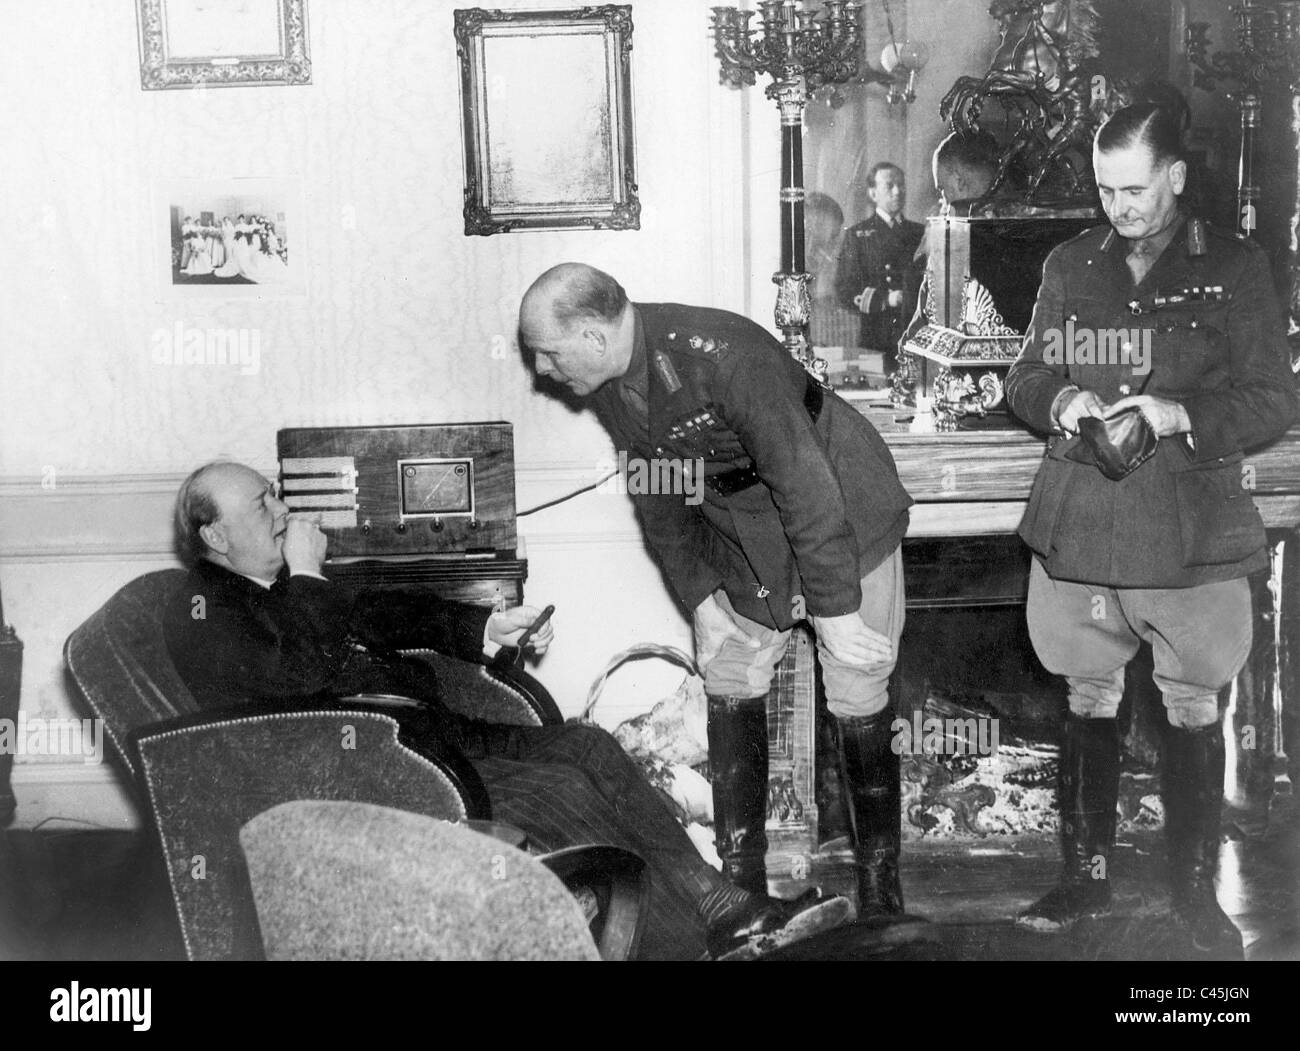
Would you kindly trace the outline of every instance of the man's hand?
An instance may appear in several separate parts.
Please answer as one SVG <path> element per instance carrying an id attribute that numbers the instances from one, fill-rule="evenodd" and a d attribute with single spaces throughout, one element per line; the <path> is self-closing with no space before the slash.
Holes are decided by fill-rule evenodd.
<path id="1" fill-rule="evenodd" d="M 527 628 L 541 615 L 542 611 L 535 607 L 524 605 L 494 613 L 489 619 L 487 627 L 489 640 L 501 646 L 514 646 Z M 549 620 L 530 637 L 526 648 L 539 657 L 546 652 L 554 637 L 553 623 Z"/>
<path id="2" fill-rule="evenodd" d="M 887 300 L 887 306 L 892 309 L 901 309 L 903 305 L 903 290 L 891 290 L 888 295 Z"/>
<path id="3" fill-rule="evenodd" d="M 1078 390 L 1065 403 L 1057 414 L 1057 421 L 1062 430 L 1069 434 L 1075 434 L 1078 430 L 1078 422 L 1081 418 L 1090 416 L 1101 419 L 1106 418 L 1108 406 L 1091 390 Z"/>
<path id="4" fill-rule="evenodd" d="M 712 593 L 696 607 L 693 613 L 693 621 L 696 662 L 702 673 L 719 653 L 725 642 L 731 640 L 753 649 L 760 647 L 760 642 L 748 635 L 720 604 Z"/>
<path id="5" fill-rule="evenodd" d="M 1109 407 L 1105 414 L 1105 418 L 1110 418 L 1130 408 L 1138 408 L 1147 419 L 1157 436 L 1161 438 L 1192 431 L 1191 423 L 1185 408 L 1182 404 L 1149 395 L 1132 395 L 1121 399 Z"/>
<path id="6" fill-rule="evenodd" d="M 810 618 L 818 638 L 836 660 L 848 665 L 865 665 L 886 663 L 894 658 L 894 649 L 890 639 L 866 625 L 856 612 L 839 616 L 829 617 L 810 616 Z"/>
<path id="7" fill-rule="evenodd" d="M 314 516 L 289 518 L 283 542 L 282 553 L 290 573 L 305 573 L 319 576 L 327 551 L 327 538 L 320 529 Z"/>

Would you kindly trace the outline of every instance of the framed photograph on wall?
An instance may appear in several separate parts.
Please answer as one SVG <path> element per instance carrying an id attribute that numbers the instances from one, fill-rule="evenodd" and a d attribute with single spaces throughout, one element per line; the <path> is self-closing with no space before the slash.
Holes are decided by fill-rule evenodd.
<path id="1" fill-rule="evenodd" d="M 306 270 L 303 235 L 304 217 L 301 180 L 296 177 L 161 180 L 156 188 L 153 209 L 163 299 L 193 298 L 258 299 L 296 298 L 306 295 Z"/>
<path id="2" fill-rule="evenodd" d="M 139 26 L 142 88 L 151 90 L 222 86 L 310 84 L 311 76 L 306 19 L 306 0 L 136 0 Z"/>
<path id="3" fill-rule="evenodd" d="M 521 229 L 585 228 L 622 230 L 639 228 L 640 205 L 635 171 L 630 62 L 633 30 L 630 5 L 604 5 L 572 10 L 543 11 L 455 10 L 454 28 L 460 62 L 465 166 L 465 234 L 486 235 Z"/>

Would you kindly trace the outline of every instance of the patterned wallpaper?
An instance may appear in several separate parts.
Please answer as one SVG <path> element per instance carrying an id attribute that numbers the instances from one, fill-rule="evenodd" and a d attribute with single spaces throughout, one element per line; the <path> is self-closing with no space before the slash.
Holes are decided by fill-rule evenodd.
<path id="1" fill-rule="evenodd" d="M 309 0 L 312 85 L 142 92 L 133 5 L 125 0 L 78 0 L 74 3 L 6 4 L 7 96 L 0 123 L 9 158 L 4 175 L 13 225 L 0 271 L 6 337 L 0 375 L 0 476 L 33 477 L 47 464 L 66 474 L 177 472 L 220 453 L 265 464 L 271 460 L 279 426 L 506 418 L 515 422 L 520 463 L 593 462 L 605 453 L 604 435 L 593 421 L 535 393 L 513 343 L 517 297 L 540 270 L 566 258 L 586 259 L 618 274 L 634 297 L 679 299 L 742 307 L 740 267 L 730 288 L 716 288 L 708 231 L 721 195 L 737 224 L 744 194 L 709 179 L 709 93 L 718 92 L 704 0 L 634 5 L 635 118 L 645 212 L 639 233 L 528 232 L 483 238 L 465 238 L 461 218 L 462 154 L 451 0 Z M 165 285 L 159 257 L 167 220 L 160 183 L 241 176 L 299 178 L 304 214 L 290 217 L 291 248 L 306 260 L 307 295 L 296 299 L 180 299 Z M 151 353 L 155 332 L 182 327 L 246 329 L 258 333 L 260 369 L 252 376 L 233 366 L 156 364 Z"/>

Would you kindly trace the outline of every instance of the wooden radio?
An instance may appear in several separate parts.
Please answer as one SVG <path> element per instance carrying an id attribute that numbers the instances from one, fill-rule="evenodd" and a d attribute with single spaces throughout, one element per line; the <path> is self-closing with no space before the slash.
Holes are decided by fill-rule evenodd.
<path id="1" fill-rule="evenodd" d="M 491 423 L 329 428 L 297 428 L 281 430 L 277 437 L 282 497 L 292 513 L 319 513 L 322 527 L 331 534 L 331 556 L 450 555 L 505 551 L 513 554 L 517 545 L 512 424 Z"/>
<path id="2" fill-rule="evenodd" d="M 527 564 L 518 558 L 512 425 L 504 422 L 283 429 L 276 434 L 282 498 L 293 514 L 316 514 L 330 539 L 326 575 L 363 588 L 426 586 L 446 598 L 497 605 L 519 605 Z"/>

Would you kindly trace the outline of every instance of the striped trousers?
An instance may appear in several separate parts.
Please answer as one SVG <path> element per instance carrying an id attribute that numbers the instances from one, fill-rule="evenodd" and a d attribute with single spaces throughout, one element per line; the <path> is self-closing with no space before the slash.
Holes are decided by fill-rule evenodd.
<path id="1" fill-rule="evenodd" d="M 595 726 L 566 725 L 546 727 L 498 727 L 485 743 L 487 756 L 470 758 L 486 785 L 495 819 L 514 825 L 528 834 L 531 847 L 543 851 L 583 845 L 610 845 L 632 850 L 646 861 L 650 883 L 649 908 L 637 958 L 651 960 L 697 959 L 706 951 L 705 924 L 697 908 L 702 897 L 726 880 L 702 859 L 669 808 L 610 734 Z"/>

